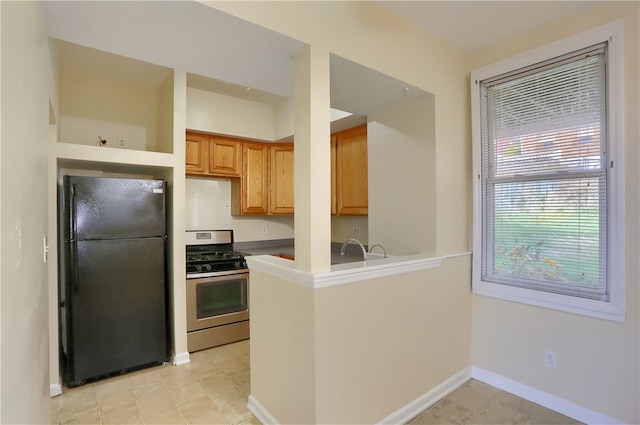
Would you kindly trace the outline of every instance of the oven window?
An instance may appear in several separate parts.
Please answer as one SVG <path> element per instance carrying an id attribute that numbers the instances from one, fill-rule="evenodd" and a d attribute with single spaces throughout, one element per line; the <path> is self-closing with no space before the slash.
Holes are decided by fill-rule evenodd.
<path id="1" fill-rule="evenodd" d="M 220 315 L 243 311 L 247 310 L 247 278 L 238 278 L 219 281 L 202 283 L 197 285 L 196 290 L 197 318 L 202 319 Z"/>

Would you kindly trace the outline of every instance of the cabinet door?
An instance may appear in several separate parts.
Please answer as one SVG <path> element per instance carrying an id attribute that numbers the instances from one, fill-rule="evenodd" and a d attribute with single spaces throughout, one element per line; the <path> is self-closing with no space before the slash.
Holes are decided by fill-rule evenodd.
<path id="1" fill-rule="evenodd" d="M 207 162 L 206 164 L 208 147 L 207 136 L 189 132 L 188 132 L 186 134 L 186 155 L 185 164 L 186 174 L 203 174 L 207 172 Z"/>
<path id="2" fill-rule="evenodd" d="M 338 215 L 368 215 L 368 169 L 366 124 L 336 134 L 336 209 Z"/>
<path id="3" fill-rule="evenodd" d="M 331 158 L 331 215 L 337 215 L 337 211 L 336 186 L 337 186 L 336 179 L 336 140 L 337 138 L 335 134 L 331 134 L 331 148 L 330 152 Z"/>
<path id="4" fill-rule="evenodd" d="M 240 140 L 215 136 L 209 136 L 208 157 L 208 174 L 233 177 L 239 177 L 242 169 L 242 143 Z"/>
<path id="5" fill-rule="evenodd" d="M 294 210 L 293 168 L 294 164 L 294 148 L 292 144 L 276 145 L 270 146 L 270 178 L 269 182 L 270 194 L 270 201 L 269 208 L 271 214 L 293 214 Z"/>
<path id="6" fill-rule="evenodd" d="M 240 181 L 240 190 L 236 190 L 234 186 L 234 178 L 232 181 L 232 192 L 238 195 L 241 198 L 235 201 L 232 198 L 232 211 L 237 214 L 260 214 L 264 215 L 268 213 L 268 168 L 269 146 L 266 144 L 245 142 L 243 145 L 242 164 L 243 172 Z"/>

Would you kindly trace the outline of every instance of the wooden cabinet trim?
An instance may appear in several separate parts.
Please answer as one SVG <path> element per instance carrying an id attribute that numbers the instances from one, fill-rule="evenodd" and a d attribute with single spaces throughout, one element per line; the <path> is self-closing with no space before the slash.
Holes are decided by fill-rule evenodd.
<path id="1" fill-rule="evenodd" d="M 232 197 L 240 197 L 237 201 L 231 203 L 234 208 L 233 213 L 244 215 L 268 215 L 268 144 L 264 143 L 250 142 L 243 142 L 242 149 L 242 176 L 240 180 L 240 187 L 233 187 Z"/>
<path id="2" fill-rule="evenodd" d="M 237 177 L 241 177 L 242 167 L 242 140 L 217 136 L 209 136 L 209 151 L 208 161 L 209 167 L 209 174 L 214 175 Z"/>
<path id="3" fill-rule="evenodd" d="M 186 174 L 194 174 L 199 175 L 208 173 L 207 161 L 208 147 L 207 136 L 187 131 L 186 136 L 185 168 Z"/>
<path id="4" fill-rule="evenodd" d="M 185 171 L 186 175 L 206 176 L 217 177 L 240 177 L 242 170 L 242 139 L 196 132 L 187 130 L 186 134 Z"/>
<path id="5" fill-rule="evenodd" d="M 293 195 L 294 197 L 293 154 L 294 148 L 293 144 L 274 144 L 269 147 L 270 154 L 269 165 L 270 170 L 269 187 L 269 210 L 270 214 L 294 214 L 294 206 Z"/>
<path id="6" fill-rule="evenodd" d="M 335 188 L 332 192 L 332 213 L 339 215 L 368 215 L 368 169 L 367 146 L 367 124 L 336 133 L 332 137 L 332 143 L 336 144 L 331 155 L 335 154 L 334 160 L 335 168 Z"/>

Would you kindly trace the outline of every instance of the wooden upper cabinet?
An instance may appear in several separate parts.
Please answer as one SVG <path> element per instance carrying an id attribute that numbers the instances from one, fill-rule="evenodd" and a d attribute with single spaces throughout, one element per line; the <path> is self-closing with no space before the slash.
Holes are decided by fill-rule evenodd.
<path id="1" fill-rule="evenodd" d="M 244 142 L 242 148 L 242 176 L 240 180 L 232 179 L 232 214 L 249 214 L 265 215 L 268 214 L 268 174 L 269 144 L 259 143 Z"/>
<path id="2" fill-rule="evenodd" d="M 362 125 L 335 134 L 335 201 L 336 215 L 368 215 L 368 167 L 367 144 L 367 125 Z"/>
<path id="3" fill-rule="evenodd" d="M 216 136 L 209 137 L 208 156 L 209 174 L 236 177 L 240 177 L 242 170 L 242 141 L 235 139 Z"/>
<path id="4" fill-rule="evenodd" d="M 294 178 L 293 174 L 294 160 L 294 149 L 292 144 L 279 144 L 270 146 L 270 176 L 269 183 L 270 197 L 269 210 L 271 214 L 293 214 L 294 210 Z"/>
<path id="5" fill-rule="evenodd" d="M 248 141 L 231 137 L 212 135 L 196 132 L 186 131 L 186 175 L 213 177 L 231 177 L 231 212 L 235 215 L 293 214 L 294 210 L 293 172 L 294 152 L 293 144 L 276 144 Z"/>
<path id="6" fill-rule="evenodd" d="M 240 177 L 242 170 L 242 140 L 221 136 L 217 136 L 194 132 L 187 131 L 186 136 L 186 149 L 185 170 L 187 175 L 215 176 L 224 177 Z"/>
<path id="7" fill-rule="evenodd" d="M 207 136 L 189 132 L 186 133 L 186 158 L 185 162 L 186 174 L 205 174 L 207 171 L 207 159 L 208 143 Z"/>

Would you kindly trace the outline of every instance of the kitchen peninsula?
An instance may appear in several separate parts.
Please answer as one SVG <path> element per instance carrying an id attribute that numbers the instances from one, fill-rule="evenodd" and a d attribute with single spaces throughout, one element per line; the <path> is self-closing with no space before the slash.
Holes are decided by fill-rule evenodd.
<path id="1" fill-rule="evenodd" d="M 403 423 L 470 378 L 468 328 L 470 320 L 470 296 L 464 277 L 470 265 L 470 255 L 430 258 L 424 254 L 335 265 L 327 272 L 311 273 L 296 269 L 296 262 L 268 255 L 247 256 L 252 280 L 251 341 L 252 357 L 250 410 L 264 423 Z"/>

